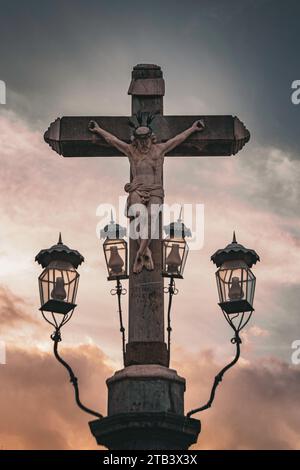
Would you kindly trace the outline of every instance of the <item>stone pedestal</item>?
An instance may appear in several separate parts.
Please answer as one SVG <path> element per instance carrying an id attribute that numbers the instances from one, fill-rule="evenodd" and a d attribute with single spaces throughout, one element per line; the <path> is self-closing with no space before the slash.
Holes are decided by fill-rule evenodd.
<path id="1" fill-rule="evenodd" d="M 160 365 L 136 365 L 127 367 L 117 372 L 107 380 L 108 392 L 108 417 L 90 422 L 91 431 L 98 444 L 106 446 L 111 450 L 140 449 L 151 449 L 155 450 L 168 449 L 186 449 L 196 441 L 200 430 L 200 421 L 193 419 L 184 416 L 184 403 L 185 379 L 178 376 L 176 371 Z"/>
<path id="2" fill-rule="evenodd" d="M 103 420 L 96 420 L 89 423 L 91 431 L 99 445 L 104 445 L 110 450 L 186 450 L 196 441 L 200 430 L 200 421 L 170 413 L 148 412 L 150 413 L 129 413 L 119 414 L 104 418 Z"/>

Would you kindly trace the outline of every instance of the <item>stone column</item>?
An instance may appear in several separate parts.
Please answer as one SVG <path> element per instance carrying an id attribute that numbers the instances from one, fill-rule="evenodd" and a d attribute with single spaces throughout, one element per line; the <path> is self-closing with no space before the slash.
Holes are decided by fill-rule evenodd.
<path id="1" fill-rule="evenodd" d="M 126 365 L 139 364 L 158 364 L 168 366 L 168 360 L 167 347 L 164 341 L 164 300 L 162 270 L 162 249 L 161 245 L 162 231 L 162 214 L 160 217 L 159 240 L 152 240 L 150 247 L 152 252 L 155 269 L 151 272 L 144 269 L 137 275 L 132 272 L 132 268 L 138 247 L 137 240 L 130 240 L 129 246 L 130 250 L 129 294 L 129 316 L 128 343 L 126 349 Z M 140 111 L 163 114 L 163 98 L 165 90 L 163 75 L 160 67 L 156 65 L 142 64 L 134 67 L 132 74 L 132 80 L 128 92 L 132 97 L 132 115 Z"/>

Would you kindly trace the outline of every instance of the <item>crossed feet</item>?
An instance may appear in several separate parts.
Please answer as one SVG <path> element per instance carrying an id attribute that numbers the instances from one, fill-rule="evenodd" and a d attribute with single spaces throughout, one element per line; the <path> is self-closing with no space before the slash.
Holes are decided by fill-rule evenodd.
<path id="1" fill-rule="evenodd" d="M 138 250 L 133 267 L 133 272 L 137 274 L 141 272 L 144 266 L 148 271 L 154 270 L 154 265 L 152 257 L 152 253 L 149 247 L 146 247 L 143 254 Z"/>

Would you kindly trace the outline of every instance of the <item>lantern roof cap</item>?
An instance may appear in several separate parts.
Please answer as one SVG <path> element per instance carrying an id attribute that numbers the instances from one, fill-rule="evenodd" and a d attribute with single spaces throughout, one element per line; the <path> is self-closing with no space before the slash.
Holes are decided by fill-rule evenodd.
<path id="1" fill-rule="evenodd" d="M 111 219 L 110 223 L 105 226 L 101 231 L 100 229 L 100 238 L 102 239 L 106 238 L 111 239 L 117 239 L 124 238 L 126 235 L 126 228 L 114 222 L 112 211 L 111 212 Z"/>
<path id="2" fill-rule="evenodd" d="M 35 257 L 35 261 L 42 265 L 43 268 L 47 267 L 52 261 L 58 261 L 56 260 L 68 262 L 73 265 L 75 269 L 84 261 L 84 257 L 76 250 L 71 249 L 62 242 L 62 237 L 60 232 L 59 234 L 59 238 L 57 243 L 50 248 L 41 250 Z"/>
<path id="3" fill-rule="evenodd" d="M 217 250 L 211 257 L 211 259 L 216 266 L 219 267 L 226 261 L 241 260 L 245 261 L 250 269 L 257 261 L 260 261 L 260 257 L 258 255 L 255 250 L 247 248 L 237 242 L 236 237 L 235 230 L 233 233 L 233 238 L 232 242 L 222 249 Z"/>
<path id="4" fill-rule="evenodd" d="M 192 237 L 192 234 L 190 229 L 183 223 L 182 218 L 182 205 L 181 207 L 179 217 L 176 222 L 173 222 L 163 227 L 166 234 L 166 235 L 171 237 L 172 238 L 177 237 L 181 237 L 183 238 L 188 237 Z"/>

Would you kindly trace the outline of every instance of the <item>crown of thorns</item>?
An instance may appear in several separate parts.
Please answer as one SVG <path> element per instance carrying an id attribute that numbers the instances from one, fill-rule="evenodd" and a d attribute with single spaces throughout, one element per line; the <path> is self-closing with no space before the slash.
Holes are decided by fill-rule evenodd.
<path id="1" fill-rule="evenodd" d="M 138 113 L 133 116 L 135 120 L 129 119 L 129 125 L 134 129 L 133 133 L 134 137 L 139 138 L 145 138 L 149 137 L 153 134 L 153 130 L 151 126 L 151 124 L 155 117 L 157 113 L 141 112 L 139 111 Z"/>

